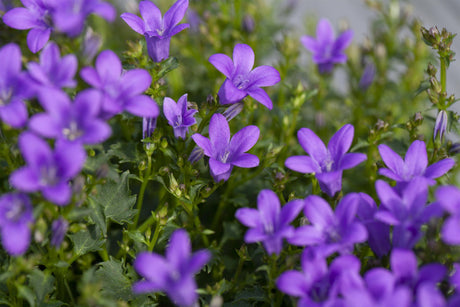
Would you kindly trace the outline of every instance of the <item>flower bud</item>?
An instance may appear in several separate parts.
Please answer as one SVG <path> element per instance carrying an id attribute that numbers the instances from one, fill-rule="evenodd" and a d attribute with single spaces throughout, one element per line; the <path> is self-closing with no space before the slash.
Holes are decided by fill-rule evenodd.
<path id="1" fill-rule="evenodd" d="M 448 119 L 447 113 L 445 110 L 441 110 L 438 114 L 436 120 L 434 131 L 433 140 L 434 138 L 434 141 L 439 133 L 439 137 L 441 141 L 442 139 L 447 127 Z"/>
<path id="2" fill-rule="evenodd" d="M 53 221 L 51 228 L 52 234 L 51 241 L 51 245 L 57 248 L 61 245 L 63 241 L 69 225 L 68 221 L 61 216 L 57 220 Z"/>

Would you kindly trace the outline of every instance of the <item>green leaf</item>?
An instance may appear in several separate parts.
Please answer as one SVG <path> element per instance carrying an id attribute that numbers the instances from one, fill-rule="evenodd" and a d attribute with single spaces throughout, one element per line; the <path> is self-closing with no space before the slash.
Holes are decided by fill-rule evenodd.
<path id="1" fill-rule="evenodd" d="M 170 57 L 165 61 L 161 63 L 162 67 L 161 68 L 158 72 L 156 76 L 159 79 L 163 78 L 165 75 L 178 67 L 179 67 L 179 63 L 176 57 Z"/>
<path id="2" fill-rule="evenodd" d="M 36 269 L 29 274 L 29 281 L 30 285 L 34 292 L 38 302 L 43 302 L 46 296 L 53 291 L 54 287 L 55 278 L 48 272 L 44 272 L 40 270 Z"/>
<path id="3" fill-rule="evenodd" d="M 22 285 L 18 285 L 17 288 L 19 297 L 20 297 L 26 300 L 29 304 L 29 306 L 34 307 L 36 306 L 35 297 L 34 293 L 31 289 L 26 286 Z"/>
<path id="4" fill-rule="evenodd" d="M 82 230 L 74 234 L 69 235 L 70 238 L 74 245 L 74 251 L 77 256 L 82 256 L 89 252 L 97 251 L 101 250 L 101 247 L 105 240 L 102 236 L 101 231 L 94 225 L 90 225 L 87 230 Z"/>
<path id="5" fill-rule="evenodd" d="M 132 281 L 126 277 L 126 273 L 123 267 L 122 263 L 115 260 L 109 260 L 101 264 L 99 269 L 96 271 L 95 276 L 98 281 L 102 283 L 102 294 L 107 297 L 119 299 L 127 301 L 132 300 L 134 297 L 132 291 Z"/>
<path id="6" fill-rule="evenodd" d="M 238 293 L 235 298 L 234 302 L 241 301 L 252 301 L 250 302 L 257 301 L 264 301 L 265 299 L 265 293 L 261 288 L 255 287 L 257 288 L 252 288 L 244 290 Z"/>
<path id="7" fill-rule="evenodd" d="M 107 228 L 106 219 L 103 212 L 103 207 L 91 197 L 89 197 L 89 199 L 88 203 L 91 210 L 89 214 L 90 217 L 95 224 L 100 228 L 102 232 L 104 237 L 106 237 L 107 233 Z"/>
<path id="8" fill-rule="evenodd" d="M 128 183 L 129 175 L 130 177 L 129 171 L 125 171 L 120 177 L 118 182 L 107 182 L 106 184 L 99 187 L 97 195 L 92 198 L 96 206 L 101 206 L 104 210 L 105 219 L 110 219 L 119 224 L 128 223 L 132 223 L 132 222 L 137 210 L 132 209 L 136 201 L 136 196 L 130 194 Z"/>
<path id="9" fill-rule="evenodd" d="M 119 158 L 121 163 L 133 162 L 134 163 L 140 160 L 139 154 L 137 150 L 137 144 L 139 143 L 132 142 L 128 142 L 124 143 L 118 142 L 119 143 L 112 144 L 109 149 L 107 153 L 108 157 L 115 157 Z"/>

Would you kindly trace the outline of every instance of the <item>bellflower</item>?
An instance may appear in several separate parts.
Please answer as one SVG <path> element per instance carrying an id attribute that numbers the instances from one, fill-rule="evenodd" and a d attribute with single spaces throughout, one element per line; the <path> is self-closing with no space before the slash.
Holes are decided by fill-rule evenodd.
<path id="1" fill-rule="evenodd" d="M 352 168 L 367 159 L 366 155 L 361 153 L 346 153 L 349 149 L 353 141 L 354 129 L 353 125 L 347 124 L 337 131 L 330 140 L 327 148 L 318 136 L 311 130 L 307 128 L 301 128 L 297 134 L 299 142 L 302 147 L 310 156 L 297 156 L 289 157 L 285 162 L 285 166 L 292 170 L 303 173 L 314 173 L 319 183 L 321 190 L 328 195 L 332 197 L 342 188 L 342 172 L 343 170 Z"/>
<path id="2" fill-rule="evenodd" d="M 445 133 L 447 128 L 448 118 L 447 112 L 445 110 L 441 110 L 438 114 L 436 119 L 433 137 L 434 141 L 439 133 L 439 137 L 442 141 L 443 136 Z"/>
<path id="3" fill-rule="evenodd" d="M 347 57 L 344 51 L 348 46 L 350 44 L 353 37 L 353 31 L 349 30 L 342 32 L 336 39 L 331 23 L 326 19 L 321 19 L 318 23 L 316 30 L 316 38 L 309 36 L 301 36 L 301 42 L 305 48 L 309 50 L 313 55 L 313 62 L 317 64 L 320 73 L 331 73 L 335 63 L 346 63 Z"/>
<path id="4" fill-rule="evenodd" d="M 151 252 L 142 252 L 138 254 L 134 262 L 134 268 L 144 279 L 135 283 L 133 286 L 134 293 L 141 293 L 156 292 L 160 291 L 165 292 L 174 303 L 180 306 L 192 306 L 197 301 L 198 297 L 196 290 L 197 286 L 193 276 L 209 261 L 211 256 L 210 252 L 206 250 L 201 250 L 195 253 L 191 254 L 191 244 L 186 230 L 179 229 L 172 234 L 169 245 L 166 249 L 166 258 Z"/>
<path id="5" fill-rule="evenodd" d="M 276 69 L 270 66 L 260 66 L 253 69 L 255 56 L 251 47 L 245 44 L 238 44 L 234 46 L 233 55 L 233 61 L 226 54 L 214 54 L 208 59 L 220 72 L 224 74 L 226 78 L 218 93 L 219 99 L 221 104 L 230 104 L 239 102 L 248 95 L 271 110 L 273 106 L 271 99 L 265 91 L 260 87 L 270 86 L 274 85 L 280 81 L 280 74 Z"/>
<path id="6" fill-rule="evenodd" d="M 29 192 L 41 191 L 44 197 L 48 200 L 60 206 L 69 204 L 72 194 L 72 190 L 68 183 L 73 177 L 79 173 L 82 168 L 86 158 L 86 154 L 80 143 L 71 143 L 64 141 L 57 142 L 54 151 L 50 148 L 46 142 L 33 134 L 29 132 L 24 132 L 19 137 L 19 147 L 26 163 L 26 166 L 20 168 L 11 174 L 10 179 L 11 185 L 20 191 Z"/>
<path id="7" fill-rule="evenodd" d="M 30 225 L 33 221 L 33 217 L 32 206 L 27 195 L 19 193 L 8 193 L 0 196 L 0 225 L 2 244 L 3 246 L 10 255 L 17 256 L 22 255 L 28 249 L 31 239 L 31 234 Z"/>
<path id="8" fill-rule="evenodd" d="M 428 166 L 428 161 L 425 142 L 417 140 L 412 143 L 407 151 L 404 160 L 388 146 L 384 144 L 379 145 L 378 149 L 383 161 L 387 167 L 379 169 L 379 174 L 396 181 L 402 184 L 406 184 L 414 178 L 419 177 L 425 178 L 430 185 L 436 184 L 434 179 L 446 174 L 454 165 L 455 163 L 454 159 L 447 158 Z"/>
<path id="9" fill-rule="evenodd" d="M 32 62 L 28 62 L 28 72 L 38 91 L 42 91 L 51 88 L 59 89 L 64 87 L 73 88 L 77 85 L 74 79 L 78 64 L 76 56 L 72 54 L 66 55 L 61 58 L 59 48 L 55 43 L 49 43 L 40 54 L 40 63 Z"/>
<path id="10" fill-rule="evenodd" d="M 111 129 L 109 125 L 98 117 L 100 109 L 101 95 L 97 91 L 91 90 L 86 90 L 78 93 L 73 104 L 64 92 L 48 91 L 44 92 L 40 97 L 41 103 L 47 113 L 39 113 L 35 115 L 30 119 L 29 126 L 32 131 L 44 137 L 65 140 L 71 142 L 77 142 L 83 144 L 96 144 L 101 143 L 107 139 L 111 133 Z"/>
<path id="11" fill-rule="evenodd" d="M 295 233 L 288 241 L 290 244 L 304 246 L 311 246 L 325 257 L 337 252 L 344 254 L 353 252 L 354 244 L 364 242 L 367 238 L 367 231 L 363 224 L 356 219 L 356 214 L 359 202 L 359 198 L 357 194 L 349 194 L 340 201 L 334 213 L 326 201 L 320 197 L 315 195 L 308 196 L 305 201 L 304 213 L 308 220 L 312 224 L 302 226 L 296 229 Z"/>
<path id="12" fill-rule="evenodd" d="M 51 230 L 51 238 L 50 242 L 52 246 L 57 247 L 61 245 L 63 241 L 69 226 L 69 224 L 67 220 L 61 216 L 52 223 Z"/>
<path id="13" fill-rule="evenodd" d="M 294 227 L 290 224 L 297 216 L 302 209 L 304 204 L 303 200 L 294 200 L 287 203 L 281 208 L 279 200 L 276 194 L 270 190 L 263 190 L 258 194 L 257 205 L 258 209 L 246 208 L 241 208 L 236 211 L 235 216 L 242 224 L 250 228 L 246 233 L 244 238 L 246 243 L 262 242 L 268 254 L 275 254 L 279 255 L 282 249 L 283 238 L 291 238 L 294 234 Z"/>
<path id="14" fill-rule="evenodd" d="M 177 0 L 174 4 L 165 14 L 163 18 L 161 12 L 153 2 L 149 1 L 141 1 L 139 4 L 139 9 L 142 19 L 136 15 L 129 13 L 123 13 L 121 17 L 134 31 L 145 36 L 147 45 L 147 50 L 150 57 L 154 62 L 160 62 L 168 58 L 169 56 L 170 41 L 172 36 L 189 27 L 189 24 L 178 24 L 183 18 L 188 7 L 189 1 L 187 0 Z"/>
<path id="15" fill-rule="evenodd" d="M 157 117 L 151 117 L 153 118 L 147 117 L 143 117 L 143 139 L 145 139 L 151 137 L 154 132 L 156 128 L 157 122 Z M 148 142 L 147 144 L 146 142 L 146 148 L 149 149 L 150 149 L 152 145 Z"/>
<path id="16" fill-rule="evenodd" d="M 344 300 L 339 296 L 350 289 L 361 285 L 362 280 L 359 274 L 360 267 L 360 263 L 359 259 L 352 255 L 339 256 L 333 260 L 328 269 L 326 259 L 316 254 L 310 250 L 306 249 L 301 256 L 301 262 L 302 272 L 292 270 L 282 273 L 277 279 L 276 284 L 279 290 L 289 295 L 300 298 L 296 306 L 303 307 L 344 306 Z"/>
<path id="17" fill-rule="evenodd" d="M 151 76 L 145 69 L 134 69 L 122 73 L 122 67 L 120 59 L 113 51 L 105 50 L 96 58 L 95 68 L 91 67 L 86 67 L 82 69 L 80 73 L 82 78 L 102 94 L 102 101 L 101 111 L 103 118 L 107 119 L 124 111 L 126 111 L 137 116 L 146 117 L 157 117 L 159 114 L 159 109 L 154 100 L 148 96 L 141 94 L 150 87 L 151 81 Z"/>
<path id="18" fill-rule="evenodd" d="M 442 211 L 437 204 L 426 205 L 428 194 L 428 189 L 427 182 L 422 178 L 415 178 L 399 193 L 383 180 L 376 181 L 376 190 L 381 202 L 379 211 L 375 213 L 375 219 L 379 220 L 385 223 L 393 226 L 393 246 L 403 248 L 412 248 L 418 242 L 422 235 L 421 228 L 422 224 L 426 223 L 433 217 L 442 215 Z"/>
<path id="19" fill-rule="evenodd" d="M 457 187 L 453 186 L 444 186 L 438 188 L 435 194 L 437 199 L 437 203 L 445 209 L 450 215 L 445 221 L 441 233 L 442 239 L 447 243 L 453 245 L 460 245 L 460 191 Z"/>
<path id="20" fill-rule="evenodd" d="M 224 116 L 220 114 L 214 114 L 210 120 L 209 131 L 209 139 L 197 133 L 191 136 L 196 144 L 204 150 L 204 155 L 209 157 L 210 172 L 215 181 L 218 182 L 222 180 L 227 181 L 234 166 L 246 168 L 256 167 L 260 164 L 257 156 L 245 152 L 254 146 L 258 139 L 260 132 L 257 126 L 248 126 L 240 130 L 230 139 L 230 131 L 228 123 Z"/>
<path id="21" fill-rule="evenodd" d="M 21 70 L 21 52 L 19 48 L 16 44 L 11 43 L 4 46 L 0 49 L 0 119 L 12 127 L 17 128 L 24 126 L 28 118 L 27 109 L 24 100 L 31 97 L 33 93 L 30 88 L 30 82 Z"/>
<path id="22" fill-rule="evenodd" d="M 176 138 L 180 138 L 185 139 L 188 128 L 196 123 L 194 116 L 194 114 L 198 111 L 194 109 L 188 110 L 187 103 L 187 93 L 180 97 L 177 103 L 169 97 L 164 97 L 163 108 L 164 114 L 168 121 L 169 125 L 174 128 L 174 134 Z"/>

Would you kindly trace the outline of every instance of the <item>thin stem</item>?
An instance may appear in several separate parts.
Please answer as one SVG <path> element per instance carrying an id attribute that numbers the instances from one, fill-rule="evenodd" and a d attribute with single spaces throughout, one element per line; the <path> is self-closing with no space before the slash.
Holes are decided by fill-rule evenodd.
<path id="1" fill-rule="evenodd" d="M 136 207 L 138 210 L 133 223 L 132 223 L 130 228 L 133 229 L 137 228 L 138 221 L 142 210 L 142 206 L 145 192 L 147 186 L 150 179 L 152 164 L 152 160 L 150 155 L 148 155 L 148 163 L 140 190 L 137 201 L 137 203 Z"/>
<path id="2" fill-rule="evenodd" d="M 156 221 L 156 225 L 153 237 L 148 247 L 148 249 L 150 252 L 153 251 L 154 248 L 158 239 L 160 231 L 161 225 L 160 221 L 158 218 Z M 153 215 L 152 213 L 152 217 L 154 217 Z"/>

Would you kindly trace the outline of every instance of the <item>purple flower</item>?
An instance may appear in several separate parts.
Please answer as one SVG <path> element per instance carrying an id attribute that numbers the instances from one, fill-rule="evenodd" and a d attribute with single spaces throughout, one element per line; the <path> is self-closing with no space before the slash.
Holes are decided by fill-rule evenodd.
<path id="1" fill-rule="evenodd" d="M 453 159 L 447 158 L 437 162 L 427 167 L 428 161 L 425 142 L 417 140 L 412 143 L 407 151 L 404 160 L 388 146 L 384 144 L 379 145 L 378 149 L 383 161 L 388 168 L 383 168 L 379 169 L 379 174 L 396 181 L 405 184 L 413 179 L 413 178 L 420 177 L 426 178 L 427 182 L 431 185 L 435 183 L 434 179 L 443 175 L 447 172 L 454 166 L 455 162 Z"/>
<path id="2" fill-rule="evenodd" d="M 204 150 L 204 154 L 210 158 L 209 163 L 211 174 L 215 181 L 218 182 L 222 180 L 227 181 L 234 166 L 246 168 L 256 167 L 260 164 L 257 156 L 245 152 L 254 146 L 258 139 L 260 132 L 257 126 L 248 126 L 240 130 L 230 139 L 230 131 L 228 123 L 224 116 L 220 114 L 214 114 L 211 119 L 209 127 L 209 139 L 197 133 L 191 136 L 196 144 Z"/>
<path id="3" fill-rule="evenodd" d="M 371 85 L 374 80 L 376 72 L 376 68 L 375 66 L 372 62 L 368 62 L 365 67 L 362 75 L 358 85 L 361 90 L 365 91 Z"/>
<path id="4" fill-rule="evenodd" d="M 200 147 L 196 146 L 192 151 L 188 159 L 191 164 L 192 162 L 192 164 L 198 161 L 202 158 L 203 158 L 204 154 L 204 150 Z"/>
<path id="5" fill-rule="evenodd" d="M 359 274 L 360 267 L 360 263 L 359 259 L 352 255 L 344 255 L 334 259 L 328 269 L 326 259 L 316 254 L 310 250 L 306 249 L 302 254 L 301 259 L 302 272 L 292 270 L 282 273 L 277 279 L 276 284 L 279 290 L 289 295 L 300 298 L 298 305 L 300 307 L 345 306 L 343 300 L 339 295 L 348 291 L 348 289 L 360 286 L 362 280 Z"/>
<path id="6" fill-rule="evenodd" d="M 74 79 L 78 64 L 77 59 L 72 53 L 61 58 L 59 48 L 55 43 L 49 43 L 40 54 L 40 63 L 32 62 L 28 62 L 28 69 L 29 75 L 34 82 L 34 84 L 39 92 L 40 92 L 49 88 L 54 88 L 59 89 L 64 87 L 73 88 L 77 85 Z"/>
<path id="7" fill-rule="evenodd" d="M 86 154 L 81 144 L 62 141 L 57 143 L 53 152 L 46 142 L 33 134 L 29 132 L 24 132 L 19 137 L 19 147 L 27 165 L 20 168 L 11 174 L 10 179 L 11 185 L 20 191 L 29 192 L 41 191 L 44 197 L 48 200 L 60 206 L 68 204 L 72 195 L 71 187 L 69 186 L 68 181 L 78 174 L 82 168 L 86 158 Z"/>
<path id="8" fill-rule="evenodd" d="M 58 139 L 66 140 L 70 142 L 78 142 L 82 144 L 99 144 L 106 140 L 111 134 L 111 129 L 109 125 L 98 117 L 100 109 L 101 95 L 97 91 L 91 90 L 86 90 L 78 93 L 73 104 L 64 92 L 49 91 L 43 92 L 40 99 L 46 113 L 40 113 L 33 116 L 30 120 L 29 126 L 32 131 L 44 137 Z"/>
<path id="9" fill-rule="evenodd" d="M 17 256 L 22 255 L 28 249 L 31 239 L 31 234 L 30 225 L 33 221 L 32 205 L 27 195 L 18 193 L 8 193 L 0 196 L 0 223 L 2 243 L 4 247 L 10 255 Z"/>
<path id="10" fill-rule="evenodd" d="M 51 228 L 52 233 L 51 240 L 50 242 L 52 246 L 57 247 L 59 247 L 62 243 L 68 229 L 69 224 L 67 220 L 61 216 L 57 220 L 53 221 Z"/>
<path id="11" fill-rule="evenodd" d="M 415 178 L 399 193 L 383 180 L 376 181 L 376 191 L 381 201 L 381 205 L 378 212 L 375 213 L 375 219 L 379 220 L 389 225 L 393 225 L 393 246 L 403 248 L 412 248 L 422 236 L 421 225 L 427 222 L 433 217 L 441 215 L 442 211 L 437 204 L 427 205 L 428 189 L 427 182 L 422 178 Z"/>
<path id="12" fill-rule="evenodd" d="M 439 137 L 441 141 L 445 132 L 446 132 L 448 120 L 448 116 L 446 111 L 445 110 L 441 110 L 438 114 L 436 119 L 433 137 L 434 141 L 439 133 Z"/>
<path id="13" fill-rule="evenodd" d="M 279 255 L 282 249 L 283 238 L 290 239 L 294 234 L 294 227 L 289 224 L 297 217 L 304 205 L 303 200 L 294 200 L 287 203 L 281 208 L 279 200 L 276 194 L 270 190 L 263 190 L 258 194 L 257 205 L 258 209 L 246 208 L 241 208 L 236 211 L 235 217 L 244 225 L 250 228 L 246 233 L 244 238 L 246 243 L 263 242 L 265 248 L 268 254 L 275 254 Z"/>
<path id="14" fill-rule="evenodd" d="M 80 73 L 82 78 L 96 89 L 102 93 L 102 114 L 103 118 L 107 119 L 124 111 L 143 117 L 157 117 L 159 114 L 159 109 L 154 100 L 147 96 L 142 94 L 145 91 L 150 87 L 151 81 L 151 76 L 145 69 L 134 69 L 122 73 L 122 68 L 121 61 L 115 53 L 109 50 L 105 50 L 99 54 L 96 60 L 95 67 L 86 67 L 82 69 Z"/>
<path id="15" fill-rule="evenodd" d="M 351 42 L 353 35 L 353 31 L 349 30 L 342 33 L 339 37 L 335 38 L 334 31 L 330 23 L 327 19 L 321 19 L 317 25 L 316 34 L 316 38 L 308 36 L 302 36 L 301 39 L 302 44 L 313 54 L 313 62 L 317 64 L 320 73 L 328 73 L 332 71 L 335 63 L 346 63 L 347 57 L 344 51 Z"/>
<path id="16" fill-rule="evenodd" d="M 170 41 L 172 36 L 189 27 L 189 24 L 178 24 L 184 16 L 189 4 L 188 0 L 178 0 L 165 14 L 163 19 L 159 9 L 152 1 L 141 1 L 139 4 L 139 9 L 142 19 L 139 17 L 131 13 L 123 13 L 121 17 L 134 31 L 145 36 L 147 45 L 148 54 L 154 62 L 160 62 L 169 57 L 169 53 Z"/>
<path id="17" fill-rule="evenodd" d="M 238 102 L 238 103 L 231 104 L 230 106 L 226 108 L 226 109 L 223 113 L 224 117 L 229 121 L 238 115 L 243 109 L 244 104 L 242 102 Z"/>
<path id="18" fill-rule="evenodd" d="M 460 191 L 457 187 L 453 186 L 445 186 L 439 187 L 436 191 L 436 195 L 437 203 L 445 209 L 450 215 L 444 223 L 441 233 L 443 241 L 449 244 L 454 245 L 460 245 Z"/>
<path id="19" fill-rule="evenodd" d="M 353 125 L 347 124 L 335 133 L 332 137 L 327 148 L 318 136 L 311 130 L 307 128 L 301 128 L 297 134 L 299 142 L 302 147 L 310 156 L 297 156 L 289 157 L 285 162 L 285 166 L 292 170 L 304 173 L 314 173 L 319 182 L 322 191 L 331 197 L 341 190 L 342 182 L 342 171 L 346 169 L 352 168 L 367 159 L 366 155 L 361 153 L 346 153 L 349 149 L 353 141 L 354 129 Z"/>
<path id="20" fill-rule="evenodd" d="M 234 47 L 233 56 L 233 61 L 226 54 L 214 54 L 208 59 L 218 70 L 226 76 L 226 79 L 220 88 L 218 94 L 221 104 L 227 104 L 236 103 L 240 101 L 248 95 L 271 110 L 273 106 L 271 99 L 265 91 L 260 87 L 271 86 L 280 81 L 280 74 L 276 69 L 270 66 L 260 66 L 253 69 L 255 56 L 251 47 L 245 44 L 238 44 Z"/>
<path id="21" fill-rule="evenodd" d="M 157 117 L 143 117 L 143 139 L 145 139 L 151 137 L 153 134 L 157 124 Z M 151 149 L 151 145 L 152 146 L 150 142 L 148 142 L 145 144 L 147 149 Z"/>
<path id="22" fill-rule="evenodd" d="M 188 110 L 187 105 L 187 94 L 180 97 L 177 103 L 169 97 L 164 97 L 163 108 L 164 114 L 168 121 L 169 125 L 174 128 L 174 134 L 176 138 L 180 138 L 185 139 L 188 128 L 197 123 L 193 115 L 198 111 L 194 109 Z"/>
<path id="23" fill-rule="evenodd" d="M 172 234 L 169 245 L 166 250 L 166 258 L 155 253 L 147 252 L 143 252 L 138 255 L 134 262 L 134 268 L 144 279 L 135 283 L 132 290 L 136 293 L 144 293 L 162 291 L 166 293 L 174 303 L 180 306 L 191 306 L 197 301 L 198 297 L 196 291 L 197 286 L 193 276 L 209 261 L 211 256 L 210 252 L 206 250 L 201 250 L 191 255 L 191 245 L 190 240 L 185 230 L 179 229 Z"/>
<path id="24" fill-rule="evenodd" d="M 408 287 L 413 295 L 412 302 L 414 307 L 432 307 L 445 306 L 445 300 L 441 292 L 437 287 L 437 285 L 444 277 L 446 273 L 446 268 L 442 265 L 438 263 L 434 263 L 425 265 L 418 270 L 417 258 L 411 250 L 398 249 L 394 249 L 390 257 L 391 269 L 395 278 L 396 287 L 403 286 Z"/>
<path id="25" fill-rule="evenodd" d="M 15 128 L 19 128 L 25 125 L 28 117 L 27 110 L 24 100 L 32 96 L 32 92 L 26 78 L 26 74 L 21 71 L 21 51 L 17 45 L 12 43 L 2 47 L 0 50 L 0 118 L 9 125 Z"/>
<path id="26" fill-rule="evenodd" d="M 98 52 L 102 44 L 102 39 L 100 35 L 96 33 L 90 28 L 89 27 L 85 33 L 81 49 L 82 56 L 85 64 L 89 64 L 91 63 Z"/>
<path id="27" fill-rule="evenodd" d="M 451 285 L 455 288 L 455 293 L 449 298 L 448 307 L 455 307 L 460 306 L 460 295 L 459 291 L 460 287 L 460 264 L 458 263 L 454 263 L 453 266 L 454 273 L 450 276 L 449 280 Z"/>
<path id="28" fill-rule="evenodd" d="M 288 241 L 290 244 L 304 246 L 313 246 L 321 255 L 328 256 L 336 252 L 344 254 L 353 252 L 354 244 L 364 242 L 367 238 L 367 231 L 363 224 L 356 219 L 356 214 L 359 202 L 359 198 L 357 194 L 347 194 L 340 202 L 334 212 L 326 201 L 320 197 L 315 195 L 308 196 L 305 201 L 304 213 L 308 220 L 312 224 L 302 226 L 296 229 L 295 233 Z"/>
<path id="29" fill-rule="evenodd" d="M 358 193 L 359 199 L 359 203 L 357 211 L 357 215 L 359 220 L 364 224 L 367 230 L 368 234 L 368 243 L 371 248 L 378 257 L 382 257 L 387 254 L 388 254 L 391 249 L 390 236 L 390 226 L 374 218 L 375 214 L 378 210 L 377 206 L 374 200 L 368 195 L 364 193 Z"/>

